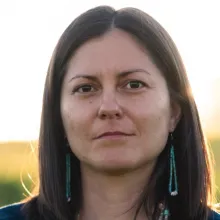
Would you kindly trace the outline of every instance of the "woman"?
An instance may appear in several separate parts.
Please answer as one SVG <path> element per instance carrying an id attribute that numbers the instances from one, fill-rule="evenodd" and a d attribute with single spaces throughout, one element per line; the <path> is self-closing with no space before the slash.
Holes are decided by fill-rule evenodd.
<path id="1" fill-rule="evenodd" d="M 205 142 L 196 105 L 193 98 L 184 66 L 175 45 L 166 31 L 152 17 L 137 9 L 127 8 L 116 11 L 112 7 L 103 6 L 89 10 L 74 20 L 62 35 L 55 49 L 49 66 L 44 93 L 39 145 L 40 185 L 38 195 L 23 204 L 13 205 L 2 209 L 0 216 L 6 215 L 4 219 L 37 219 L 46 220 L 50 219 L 111 220 L 151 220 L 165 219 L 180 220 L 203 220 L 220 219 L 219 215 L 211 209 L 213 192 L 211 167 L 209 150 Z"/>

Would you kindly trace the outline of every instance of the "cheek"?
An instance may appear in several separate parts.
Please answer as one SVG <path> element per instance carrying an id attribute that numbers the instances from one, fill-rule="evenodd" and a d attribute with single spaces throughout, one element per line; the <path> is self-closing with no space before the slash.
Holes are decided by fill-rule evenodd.
<path id="1" fill-rule="evenodd" d="M 85 124 L 83 120 L 82 113 L 80 118 L 80 114 L 76 111 L 75 107 L 73 112 L 73 108 L 69 106 L 68 108 L 63 109 L 62 114 L 63 122 L 66 135 L 70 146 L 73 153 L 79 158 L 81 157 L 82 151 L 82 146 L 87 146 L 86 138 L 88 135 L 87 131 L 85 128 Z"/>
<path id="2" fill-rule="evenodd" d="M 92 125 L 93 112 L 94 112 L 92 107 L 88 102 L 88 105 L 86 106 L 79 105 L 78 103 L 73 101 L 74 100 L 66 100 L 66 101 L 62 106 L 61 110 L 63 123 L 65 130 L 67 136 L 70 142 L 74 144 L 76 141 L 79 145 L 79 141 L 83 141 L 87 139 L 92 135 L 89 134 L 90 130 L 91 132 L 90 125 Z"/>
<path id="3" fill-rule="evenodd" d="M 77 106 L 75 106 L 71 105 L 71 101 L 67 101 L 62 103 L 61 113 L 64 127 L 66 134 L 69 137 L 76 132 L 79 132 L 80 127 L 80 112 L 78 108 L 77 110 Z M 78 129 L 75 128 L 79 127 L 78 128 Z"/>
<path id="4" fill-rule="evenodd" d="M 132 102 L 128 105 L 128 111 L 129 111 L 131 115 L 132 113 L 136 115 L 136 118 L 141 119 L 139 120 L 155 121 L 155 125 L 160 123 L 161 120 L 168 120 L 170 115 L 170 111 L 169 96 L 160 94 L 161 93 L 155 92 L 150 92 L 144 96 L 139 97 L 136 99 L 129 100 Z"/>
<path id="5" fill-rule="evenodd" d="M 148 100 L 144 103 L 140 104 L 138 107 L 137 103 L 135 108 L 136 110 L 135 112 L 133 108 L 133 112 L 136 114 L 134 116 L 137 120 L 137 128 L 139 131 L 143 145 L 145 146 L 144 148 L 148 150 L 150 149 L 156 153 L 161 151 L 165 145 L 166 144 L 169 131 L 170 113 L 170 111 L 169 98 L 161 96 L 160 98 Z"/>
<path id="6" fill-rule="evenodd" d="M 145 112 L 142 112 L 139 114 L 143 116 L 143 121 L 145 121 L 145 123 L 142 123 L 145 125 L 146 129 L 150 131 L 152 135 L 157 134 L 160 136 L 160 132 L 164 132 L 167 133 L 169 125 L 170 115 L 170 109 L 168 104 L 166 101 L 160 100 L 162 101 L 154 102 L 153 102 L 147 107 Z"/>

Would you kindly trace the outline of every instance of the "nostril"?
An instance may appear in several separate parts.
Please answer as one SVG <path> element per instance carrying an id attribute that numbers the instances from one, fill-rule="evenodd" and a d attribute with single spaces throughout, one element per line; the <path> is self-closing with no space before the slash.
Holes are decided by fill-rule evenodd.
<path id="1" fill-rule="evenodd" d="M 100 118 L 103 119 L 107 119 L 107 118 L 111 119 L 116 118 L 116 119 L 121 117 L 121 114 L 120 113 L 110 114 L 104 114 L 104 113 L 100 115 Z"/>
<path id="2" fill-rule="evenodd" d="M 120 117 L 120 114 L 118 113 L 116 113 L 116 117 Z"/>
<path id="3" fill-rule="evenodd" d="M 108 107 L 104 106 L 101 106 L 101 107 L 98 112 L 98 116 L 102 119 L 106 119 L 107 118 L 111 119 L 115 118 L 117 119 L 122 117 L 123 115 L 122 109 L 117 106 L 118 107 L 112 106 L 114 107 L 110 106 L 111 107 L 107 106 Z"/>
<path id="4" fill-rule="evenodd" d="M 107 115 L 106 114 L 102 114 L 101 117 L 103 119 L 107 118 Z"/>

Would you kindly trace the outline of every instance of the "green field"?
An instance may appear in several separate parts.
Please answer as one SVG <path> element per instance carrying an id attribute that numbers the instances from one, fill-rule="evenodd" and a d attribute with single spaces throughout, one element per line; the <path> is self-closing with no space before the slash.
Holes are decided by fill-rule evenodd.
<path id="1" fill-rule="evenodd" d="M 4 143 L 0 143 L 0 206 L 8 204 L 22 200 L 29 196 L 29 191 L 32 191 L 32 188 L 36 185 L 37 169 L 37 156 L 35 151 L 37 146 L 36 142 L 30 143 L 32 142 L 6 142 Z"/>
<path id="2" fill-rule="evenodd" d="M 37 143 L 35 142 L 7 142 L 3 143 L 0 143 L 0 206 L 1 206 L 15 202 L 25 199 L 28 195 L 31 190 L 36 186 L 37 174 L 37 157 L 36 153 Z M 215 159 L 216 187 L 220 185 L 220 139 L 214 139 L 210 141 Z M 217 189 L 217 196 L 219 202 L 220 200 L 220 193 Z"/>

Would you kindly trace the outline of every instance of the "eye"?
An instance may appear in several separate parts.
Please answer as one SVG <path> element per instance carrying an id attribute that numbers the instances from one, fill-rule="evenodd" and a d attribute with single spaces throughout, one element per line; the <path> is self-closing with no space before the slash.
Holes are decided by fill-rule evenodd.
<path id="1" fill-rule="evenodd" d="M 73 90 L 73 93 L 87 93 L 96 91 L 96 90 L 92 85 L 86 84 L 88 85 L 84 85 L 80 86 Z"/>
<path id="2" fill-rule="evenodd" d="M 134 81 L 130 81 L 126 84 L 126 88 L 131 89 L 138 89 L 143 87 L 147 85 L 146 84 L 142 82 L 137 80 L 132 80 Z"/>

